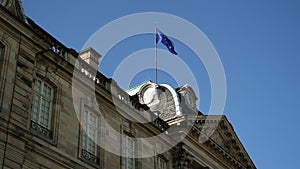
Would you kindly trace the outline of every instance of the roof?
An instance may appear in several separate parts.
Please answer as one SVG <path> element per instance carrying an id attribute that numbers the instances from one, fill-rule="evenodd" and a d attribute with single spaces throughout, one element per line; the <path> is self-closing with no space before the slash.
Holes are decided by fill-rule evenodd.
<path id="1" fill-rule="evenodd" d="M 126 92 L 131 96 L 132 96 L 138 93 L 141 88 L 145 85 L 149 83 L 153 83 L 151 82 L 153 81 L 150 80 L 146 81 L 130 88 L 124 91 Z"/>

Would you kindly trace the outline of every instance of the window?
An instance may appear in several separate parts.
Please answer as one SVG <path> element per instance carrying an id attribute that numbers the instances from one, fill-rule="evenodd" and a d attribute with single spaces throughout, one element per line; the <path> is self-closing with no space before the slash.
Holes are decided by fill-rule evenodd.
<path id="1" fill-rule="evenodd" d="M 157 161 L 156 159 L 157 163 L 156 167 L 157 165 L 156 169 L 166 169 L 167 163 L 166 165 L 166 161 L 162 158 L 163 157 L 157 156 Z"/>
<path id="2" fill-rule="evenodd" d="M 0 79 L 2 83 L 2 75 L 4 71 L 2 70 L 4 62 L 4 48 L 5 50 L 4 45 L 3 46 L 1 42 L 0 44 Z"/>
<path id="3" fill-rule="evenodd" d="M 134 162 L 134 158 L 132 158 L 134 155 L 134 143 L 133 138 L 132 138 L 128 136 L 124 136 L 123 138 L 122 136 L 122 151 L 123 155 L 122 160 L 122 165 L 123 169 L 134 169 L 135 165 Z"/>
<path id="4" fill-rule="evenodd" d="M 83 129 L 82 136 L 82 148 L 92 154 L 96 155 L 96 151 L 97 133 L 97 118 L 94 114 L 87 110 L 84 110 L 83 117 L 83 121 L 82 125 Z"/>
<path id="5" fill-rule="evenodd" d="M 2 67 L 4 58 L 3 53 L 4 55 L 4 47 L 0 42 L 0 76 L 1 78 L 2 71 Z"/>
<path id="6" fill-rule="evenodd" d="M 0 91 L 3 91 L 2 85 L 4 82 L 4 80 L 2 80 L 2 75 L 4 72 L 2 69 L 4 63 L 3 62 L 4 58 L 3 54 L 4 56 L 4 47 L 0 42 Z M 3 107 L 2 106 L 2 101 L 3 93 L 5 92 L 1 92 L 0 97 L 0 107 Z M 0 108 L 0 112 L 1 112 L 1 108 Z"/>
<path id="7" fill-rule="evenodd" d="M 34 93 L 32 101 L 31 125 L 32 129 L 40 134 L 49 138 L 52 138 L 51 123 L 51 119 L 53 99 L 53 89 L 50 85 L 43 81 L 39 79 L 36 79 L 35 82 L 34 89 Z"/>
<path id="8" fill-rule="evenodd" d="M 0 55 L 2 60 L 2 54 L 4 50 L 4 48 L 2 44 L 0 42 Z"/>
<path id="9" fill-rule="evenodd" d="M 86 109 L 83 112 L 81 119 L 82 118 L 81 126 L 82 124 L 81 141 L 81 158 L 90 163 L 94 165 L 99 165 L 99 156 L 98 158 L 99 151 L 97 150 L 97 146 L 96 144 L 98 140 L 97 138 L 98 136 L 98 119 L 96 115 L 93 112 Z"/>

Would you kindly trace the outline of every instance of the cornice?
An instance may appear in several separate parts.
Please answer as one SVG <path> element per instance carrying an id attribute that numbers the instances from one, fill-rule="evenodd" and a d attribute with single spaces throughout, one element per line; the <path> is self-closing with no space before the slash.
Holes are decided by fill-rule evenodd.
<path id="1" fill-rule="evenodd" d="M 234 131 L 233 128 L 225 116 L 212 116 L 202 115 L 198 116 L 192 129 L 189 135 L 200 144 L 198 139 L 202 139 L 207 140 L 202 144 L 209 149 L 217 156 L 222 158 L 227 163 L 232 166 L 239 169 L 256 169 L 256 168 Z M 213 133 L 209 137 L 207 131 L 212 131 L 210 130 L 215 129 Z"/>

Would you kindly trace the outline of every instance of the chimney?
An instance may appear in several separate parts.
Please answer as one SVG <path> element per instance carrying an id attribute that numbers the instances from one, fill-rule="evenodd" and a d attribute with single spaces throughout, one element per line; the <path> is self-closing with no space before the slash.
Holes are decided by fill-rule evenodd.
<path id="1" fill-rule="evenodd" d="M 102 56 L 92 48 L 88 48 L 84 50 L 79 53 L 79 56 L 92 67 L 96 70 L 98 70 L 99 58 Z"/>

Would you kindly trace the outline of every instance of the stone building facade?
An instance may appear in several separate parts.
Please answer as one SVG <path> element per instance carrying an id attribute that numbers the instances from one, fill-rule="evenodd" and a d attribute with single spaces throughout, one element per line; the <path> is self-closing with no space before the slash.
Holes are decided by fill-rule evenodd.
<path id="1" fill-rule="evenodd" d="M 196 110 L 195 103 L 197 98 L 189 86 L 184 86 L 174 89 L 167 85 L 158 85 L 151 82 L 147 82 L 127 91 L 121 90 L 113 79 L 108 78 L 97 71 L 98 60 L 101 55 L 91 48 L 78 52 L 65 46 L 40 27 L 33 21 L 25 16 L 19 0 L 0 0 L 0 7 L 0 167 L 4 169 L 77 169 L 85 168 L 118 169 L 250 169 L 256 168 L 225 116 L 207 116 Z M 155 140 L 140 141 L 136 138 L 150 138 L 162 133 L 165 135 Z M 163 104 L 155 102 L 155 100 L 164 100 Z M 140 119 L 148 121 L 146 123 L 139 123 Z M 169 130 L 172 126 L 176 126 L 176 130 Z M 171 147 L 165 151 L 161 151 L 166 147 Z"/>

